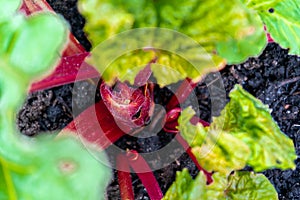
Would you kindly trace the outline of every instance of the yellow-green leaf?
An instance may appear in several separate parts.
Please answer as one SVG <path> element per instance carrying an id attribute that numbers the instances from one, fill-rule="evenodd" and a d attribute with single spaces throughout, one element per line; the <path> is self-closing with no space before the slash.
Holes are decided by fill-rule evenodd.
<path id="1" fill-rule="evenodd" d="M 226 175 L 227 174 L 234 170 L 238 170 L 244 168 L 250 155 L 250 150 L 248 146 L 237 138 L 227 132 L 223 131 L 204 128 L 201 124 L 193 125 L 189 121 L 194 112 L 190 107 L 183 111 L 179 119 L 179 130 L 181 134 L 187 141 L 190 145 L 193 153 L 196 157 L 200 165 L 205 169 L 209 171 L 216 171 Z"/>
<path id="2" fill-rule="evenodd" d="M 80 10 L 87 20 L 85 29 L 94 47 L 89 63 L 97 67 L 103 76 L 105 81 L 111 84 L 118 78 L 118 74 L 124 75 L 127 72 L 137 71 L 133 69 L 142 65 L 135 66 L 137 57 L 142 55 L 135 50 L 143 50 L 150 47 L 156 54 L 157 58 L 157 64 L 152 67 L 154 75 L 161 86 L 176 82 L 187 77 L 197 81 L 204 75 L 209 72 L 216 70 L 225 65 L 225 62 L 233 63 L 242 62 L 250 56 L 259 55 L 266 44 L 266 39 L 263 29 L 263 25 L 259 18 L 255 13 L 249 10 L 238 0 L 227 2 L 219 0 L 192 0 L 184 1 L 176 0 L 171 2 L 164 0 L 153 1 L 141 0 L 124 1 L 116 0 L 93 1 L 81 0 L 79 3 Z M 141 59 L 144 66 L 153 60 L 154 57 L 148 54 L 148 56 L 143 55 Z M 122 41 L 113 43 L 109 46 L 101 44 L 108 39 L 118 39 Z M 123 57 L 121 62 L 116 61 L 120 56 L 130 53 L 127 50 L 137 52 L 131 56 Z M 128 81 L 132 83 L 137 72 L 126 75 Z M 128 30 L 132 30 L 128 38 L 117 34 Z M 166 28 L 165 31 L 151 32 L 150 27 L 162 28 Z M 141 30 L 135 28 L 145 28 L 145 35 L 135 34 Z M 111 53 L 116 57 L 101 56 L 100 55 Z M 117 62 L 117 67 L 110 67 L 109 64 Z M 177 33 L 172 35 L 167 31 L 173 31 Z M 135 46 L 139 41 L 141 45 Z M 129 61 L 124 61 L 125 57 Z M 170 77 L 165 75 L 170 73 Z M 162 73 L 158 73 L 161 69 Z"/>
<path id="3" fill-rule="evenodd" d="M 274 120 L 273 120 L 267 107 L 244 90 L 240 86 L 236 86 L 234 90 L 230 93 L 230 101 L 221 113 L 221 116 L 213 118 L 213 122 L 208 128 L 204 128 L 200 123 L 193 125 L 189 121 L 194 113 L 192 109 L 188 108 L 183 111 L 179 119 L 179 129 L 182 135 L 190 145 L 194 154 L 199 162 L 206 170 L 213 171 L 217 171 L 227 175 L 231 170 L 242 169 L 248 164 L 256 171 L 260 171 L 271 168 L 289 169 L 295 167 L 294 160 L 297 158 L 292 140 L 282 133 Z"/>
<path id="4" fill-rule="evenodd" d="M 263 174 L 256 174 L 252 172 L 243 171 L 241 172 L 235 172 L 227 177 L 216 172 L 213 176 L 214 181 L 209 185 L 206 184 L 205 176 L 201 171 L 194 180 L 192 178 L 186 168 L 181 172 L 177 172 L 176 181 L 171 185 L 163 199 L 166 200 L 180 199 L 183 200 L 217 200 L 230 200 L 253 199 L 257 199 L 276 200 L 278 199 L 276 191 L 272 184 L 269 181 Z"/>
<path id="5" fill-rule="evenodd" d="M 217 130 L 222 129 L 225 131 L 229 132 L 235 137 L 247 144 L 251 150 L 251 155 L 247 163 L 256 171 L 261 171 L 270 168 L 275 168 L 286 169 L 295 168 L 294 160 L 297 158 L 292 140 L 281 131 L 277 124 L 273 119 L 267 106 L 247 92 L 243 90 L 241 86 L 237 85 L 230 94 L 230 101 L 221 113 L 221 117 L 213 119 L 212 127 Z"/>

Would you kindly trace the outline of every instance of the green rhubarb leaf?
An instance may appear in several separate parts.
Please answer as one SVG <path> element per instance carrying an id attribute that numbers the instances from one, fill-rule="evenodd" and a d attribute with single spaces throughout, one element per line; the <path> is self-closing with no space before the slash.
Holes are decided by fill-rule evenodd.
<path id="1" fill-rule="evenodd" d="M 0 160 L 0 174 L 1 186 L 0 195 L 1 199 L 16 199 L 20 200 L 33 199 L 43 199 L 47 200 L 60 199 L 79 199 L 104 199 L 105 189 L 109 180 L 111 175 L 107 166 L 101 163 L 107 160 L 103 154 L 98 154 L 97 159 L 91 155 L 91 150 L 87 151 L 80 143 L 72 138 L 60 139 L 54 142 L 38 141 L 41 142 L 31 147 L 31 151 L 26 154 L 24 151 L 20 152 L 18 148 L 14 148 L 14 153 L 24 155 L 23 159 L 27 159 L 27 165 L 23 165 L 18 163 L 11 163 L 2 157 Z M 102 161 L 100 163 L 98 159 Z"/>
<path id="2" fill-rule="evenodd" d="M 163 199 L 166 200 L 180 199 L 185 200 L 200 200 L 198 199 L 206 200 L 225 199 L 229 200 L 252 199 L 265 199 L 276 200 L 278 199 L 276 191 L 272 184 L 269 181 L 263 174 L 255 174 L 252 172 L 242 171 L 244 172 L 235 172 L 227 177 L 216 172 L 213 176 L 214 182 L 207 186 L 205 176 L 201 171 L 194 180 L 192 178 L 186 168 L 181 172 L 177 172 L 176 181 L 171 185 Z"/>
<path id="3" fill-rule="evenodd" d="M 0 18 L 0 125 L 0 199 L 19 200 L 27 199 L 38 200 L 43 199 L 47 200 L 58 199 L 105 199 L 104 195 L 106 187 L 111 175 L 110 171 L 106 165 L 106 157 L 99 149 L 95 150 L 89 145 L 83 146 L 79 141 L 74 138 L 46 138 L 35 138 L 34 140 L 22 137 L 16 128 L 15 116 L 17 111 L 23 102 L 30 83 L 36 76 L 45 72 L 52 68 L 51 66 L 59 57 L 62 46 L 67 34 L 65 23 L 58 17 L 51 14 L 40 14 L 27 18 L 20 14 L 15 13 L 8 19 Z M 5 2 L 0 1 L 0 8 L 6 7 Z"/>
<path id="4" fill-rule="evenodd" d="M 236 170 L 244 168 L 250 155 L 250 150 L 248 146 L 237 138 L 227 132 L 223 131 L 219 131 L 208 128 L 204 128 L 201 124 L 193 125 L 190 122 L 190 120 L 195 113 L 190 106 L 183 111 L 179 119 L 179 130 L 181 134 L 189 144 L 200 165 L 205 169 L 209 171 L 217 171 L 223 174 L 229 174 L 232 170 Z"/>
<path id="5" fill-rule="evenodd" d="M 242 0 L 247 6 L 249 8 L 257 11 L 260 15 L 261 19 L 266 25 L 267 29 L 274 41 L 278 43 L 284 48 L 288 48 L 290 54 L 300 55 L 300 41 L 299 37 L 300 31 L 300 20 L 299 22 L 300 14 L 300 5 L 298 0 L 271 0 L 267 1 L 253 0 L 247 0 L 249 1 Z"/>
<path id="6" fill-rule="evenodd" d="M 194 154 L 199 162 L 206 170 L 219 172 L 223 174 L 227 174 L 232 170 L 242 169 L 245 165 L 249 165 L 256 171 L 260 171 L 271 168 L 275 168 L 286 169 L 295 168 L 294 160 L 297 158 L 292 140 L 282 133 L 274 120 L 273 120 L 267 107 L 244 90 L 240 86 L 236 86 L 234 90 L 230 93 L 230 101 L 221 113 L 221 116 L 213 118 L 213 122 L 208 128 L 204 128 L 200 123 L 193 125 L 189 121 L 195 112 L 190 107 L 183 111 L 179 119 L 179 129 L 182 135 L 190 145 Z"/>
<path id="7" fill-rule="evenodd" d="M 182 172 L 178 171 L 176 173 L 176 179 L 170 187 L 164 197 L 163 200 L 172 200 L 176 199 L 187 200 L 192 200 L 191 196 L 192 197 L 197 200 L 201 199 L 205 199 L 207 198 L 206 191 L 206 180 L 204 175 L 203 175 L 201 171 L 195 180 L 193 180 L 188 171 L 185 167 Z"/>
<path id="8" fill-rule="evenodd" d="M 252 172 L 242 171 L 238 171 L 240 172 L 236 172 L 228 177 L 228 182 L 227 187 L 225 191 L 225 195 L 227 199 L 234 199 L 238 200 L 243 199 L 256 199 L 277 200 L 278 198 L 277 193 L 274 187 L 269 181 L 263 174 L 256 174 Z M 217 188 L 214 184 L 207 186 L 210 188 Z M 220 177 L 219 180 L 221 179 Z"/>
<path id="9" fill-rule="evenodd" d="M 60 36 L 64 35 L 65 27 L 63 23 L 58 17 L 48 13 L 46 14 L 39 15 L 37 16 L 33 16 L 24 21 L 23 25 L 15 32 L 9 48 L 6 53 L 9 54 L 10 63 L 15 66 L 16 66 L 26 73 L 34 76 L 46 70 L 49 66 L 53 64 L 54 58 L 57 58 L 63 42 L 66 38 Z"/>
<path id="10" fill-rule="evenodd" d="M 21 14 L 16 15 L 8 21 L 3 21 L 0 25 L 0 40 L 1 44 L 0 51 L 0 57 L 7 60 L 11 65 L 26 73 L 26 77 L 22 79 L 29 79 L 45 71 L 49 66 L 54 64 L 54 62 L 59 55 L 59 52 L 66 37 L 65 30 L 65 23 L 60 18 L 49 13 L 45 14 L 35 15 L 27 19 Z"/>
<path id="11" fill-rule="evenodd" d="M 0 6 L 1 4 L 0 11 L 0 21 L 4 19 L 10 18 L 14 13 L 15 15 L 15 12 L 21 4 L 21 0 L 8 0 L 10 1 L 4 0 L 0 0 Z"/>
<path id="12" fill-rule="evenodd" d="M 284 169 L 295 168 L 294 160 L 297 158 L 292 140 L 283 133 L 280 130 L 277 124 L 273 119 L 267 106 L 244 90 L 238 84 L 230 94 L 230 101 L 221 113 L 221 117 L 213 118 L 212 128 L 216 130 L 223 130 L 231 133 L 235 137 L 247 144 L 251 150 L 251 156 L 249 157 L 248 164 L 256 171 L 261 171 L 270 168 L 277 168 Z"/>
<path id="13" fill-rule="evenodd" d="M 94 1 L 80 0 L 79 5 L 82 14 L 86 17 L 87 21 L 85 29 L 94 47 L 93 54 L 88 62 L 97 67 L 103 76 L 106 82 L 111 83 L 118 77 L 117 74 L 122 75 L 129 71 L 135 73 L 130 73 L 126 76 L 128 81 L 131 83 L 137 73 L 136 70 L 131 70 L 132 66 L 136 68 L 141 66 L 133 66 L 141 53 L 135 54 L 126 57 L 127 61 L 122 56 L 122 61 L 117 61 L 118 65 L 114 65 L 113 70 L 108 69 L 111 63 L 124 54 L 128 54 L 128 50 L 133 51 L 151 46 L 157 57 L 156 64 L 152 68 L 154 75 L 157 79 L 159 84 L 163 86 L 177 81 L 187 77 L 191 78 L 196 81 L 200 79 L 205 73 L 212 71 L 224 66 L 225 62 L 233 63 L 242 62 L 250 56 L 259 55 L 266 44 L 266 39 L 263 29 L 263 24 L 259 18 L 254 12 L 250 11 L 238 0 L 227 2 L 219 0 L 204 0 L 206 1 L 194 0 L 182 1 L 176 0 L 171 3 L 165 0 L 152 1 L 142 0 L 125 1 L 115 0 Z M 135 28 L 145 28 L 147 27 L 168 28 L 158 34 L 148 33 L 146 28 L 142 40 L 142 46 L 136 46 L 137 41 L 141 41 L 141 35 L 136 35 L 133 31 L 141 31 Z M 154 58 L 151 54 L 145 53 L 141 60 L 143 65 L 147 65 Z M 107 40 L 108 38 L 117 40 L 119 38 L 120 41 L 104 48 L 101 42 Z M 121 32 L 125 33 L 129 30 L 133 30 L 130 35 L 131 37 L 124 38 L 124 35 L 115 35 Z M 100 60 L 99 55 L 107 52 L 112 53 L 115 57 L 102 56 Z M 176 37 L 170 35 L 166 30 L 171 30 L 177 33 Z M 177 37 L 184 34 L 184 36 Z"/>

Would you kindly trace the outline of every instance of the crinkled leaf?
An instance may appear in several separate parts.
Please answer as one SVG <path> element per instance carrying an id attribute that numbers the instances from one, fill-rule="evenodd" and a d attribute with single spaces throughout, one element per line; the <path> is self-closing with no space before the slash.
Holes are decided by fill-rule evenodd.
<path id="1" fill-rule="evenodd" d="M 280 44 L 284 48 L 288 48 L 290 54 L 295 54 L 300 55 L 300 41 L 299 37 L 300 31 L 300 2 L 297 0 L 271 0 L 267 1 L 253 0 L 246 1 L 244 0 L 242 1 L 251 9 L 256 10 L 259 14 L 262 20 L 266 25 L 267 29 L 274 41 Z"/>
<path id="2" fill-rule="evenodd" d="M 288 138 L 285 134 L 281 132 L 278 126 L 273 120 L 267 107 L 241 88 L 241 86 L 237 86 L 230 94 L 231 99 L 222 112 L 220 117 L 215 117 L 210 127 L 204 128 L 201 124 L 193 125 L 189 122 L 194 112 L 189 108 L 183 112 L 179 120 L 179 129 L 183 136 L 192 147 L 192 151 L 195 155 L 200 163 L 205 169 L 217 171 L 223 173 L 227 173 L 231 170 L 243 168 L 246 164 L 251 166 L 256 171 L 261 171 L 270 168 L 276 168 L 287 169 L 295 167 L 294 160 L 297 158 L 292 140 Z"/>
<path id="3" fill-rule="evenodd" d="M 270 168 L 278 168 L 285 169 L 294 168 L 295 166 L 294 160 L 297 158 L 293 142 L 290 138 L 280 131 L 280 129 L 277 124 L 273 119 L 267 106 L 244 90 L 238 84 L 230 94 L 230 101 L 221 113 L 221 117 L 218 117 L 213 120 L 212 128 L 216 130 L 222 129 L 227 132 L 231 133 L 235 137 L 247 144 L 251 150 L 251 155 L 247 163 L 256 171 L 261 171 Z"/>
<path id="4" fill-rule="evenodd" d="M 228 62 L 241 62 L 250 56 L 258 55 L 266 45 L 266 38 L 263 29 L 263 25 L 257 16 L 244 7 L 239 0 L 224 2 L 220 0 L 207 0 L 203 1 L 197 0 L 180 1 L 170 2 L 165 0 L 151 1 L 144 0 L 124 1 L 115 0 L 93 1 L 81 0 L 79 3 L 80 10 L 87 19 L 85 29 L 95 48 L 93 52 L 95 58 L 90 60 L 90 64 L 97 66 L 100 71 L 104 76 L 104 80 L 110 83 L 114 81 L 118 74 L 123 75 L 128 71 L 132 72 L 131 67 L 141 67 L 137 64 L 147 65 L 153 58 L 152 54 L 143 55 L 140 63 L 135 62 L 138 58 L 139 54 L 133 54 L 127 57 L 128 61 L 118 62 L 118 67 L 111 67 L 114 71 L 109 69 L 108 65 L 115 60 L 105 60 L 109 57 L 98 58 L 100 54 L 109 51 L 118 57 L 117 51 L 140 40 L 134 36 L 129 39 L 122 40 L 122 44 L 112 45 L 108 48 L 99 48 L 98 44 L 120 32 L 137 28 L 153 27 L 166 28 L 183 33 L 198 44 L 194 46 L 187 40 L 188 45 L 192 51 L 186 53 L 189 57 L 178 54 L 178 51 L 171 51 L 169 50 L 179 49 L 183 50 L 181 44 L 182 38 L 169 37 L 168 33 L 156 34 L 146 34 L 147 43 L 138 49 L 150 46 L 157 50 L 164 50 L 165 52 L 159 52 L 157 62 L 162 69 L 164 73 L 158 73 L 160 67 L 154 66 L 153 70 L 159 84 L 163 86 L 177 81 L 187 77 L 194 79 L 198 79 L 203 75 L 209 71 L 215 70 L 219 67 L 224 66 L 225 60 L 216 55 L 216 52 Z M 206 51 L 199 52 L 195 52 L 196 47 L 203 47 Z M 137 72 L 130 74 L 127 80 L 132 81 Z M 202 60 L 197 65 L 190 61 L 195 59 Z M 162 44 L 155 46 L 157 39 Z M 171 73 L 171 76 L 164 76 Z M 178 55 L 182 59 L 177 59 Z M 129 53 L 124 51 L 122 54 Z M 103 61 L 107 62 L 104 66 Z M 186 52 L 190 49 L 184 49 Z"/>
<path id="5" fill-rule="evenodd" d="M 21 0 L 8 0 L 10 1 L 4 0 L 0 0 L 0 6 L 1 4 L 0 11 L 0 22 L 1 24 L 1 20 L 11 17 L 15 12 L 17 10 L 21 3 Z"/>
<path id="6" fill-rule="evenodd" d="M 191 146 L 193 154 L 195 155 L 200 165 L 205 169 L 209 171 L 216 171 L 220 172 L 224 174 L 229 174 L 232 170 L 236 170 L 244 168 L 250 155 L 250 150 L 248 146 L 237 138 L 227 132 L 223 131 L 217 131 L 206 128 L 204 128 L 199 122 L 196 126 L 191 124 L 190 120 L 195 113 L 190 106 L 183 111 L 179 119 L 179 130 L 182 135 L 189 144 Z"/>
<path id="7" fill-rule="evenodd" d="M 270 199 L 274 200 L 278 199 L 276 191 L 273 186 L 266 177 L 262 174 L 255 174 L 251 172 L 235 172 L 227 177 L 216 172 L 213 176 L 214 182 L 207 186 L 205 176 L 201 171 L 197 176 L 194 181 L 189 173 L 187 169 L 185 169 L 181 172 L 177 172 L 176 180 L 171 186 L 168 190 L 163 200 L 183 199 L 181 200 L 196 200 L 203 199 L 201 200 L 230 199 L 234 200 L 247 199 Z"/>
<path id="8" fill-rule="evenodd" d="M 204 74 L 210 71 L 215 70 L 225 64 L 223 59 L 221 59 L 217 56 L 209 54 L 194 40 L 178 32 L 173 31 L 169 29 L 153 28 L 146 28 L 142 29 L 136 29 L 124 32 L 103 42 L 94 49 L 87 62 L 99 69 L 103 79 L 109 84 L 111 85 L 118 79 L 123 81 L 127 80 L 133 85 L 136 76 L 140 70 L 150 64 L 154 74 L 161 86 L 172 83 L 184 78 L 189 77 L 194 81 L 198 81 Z M 164 76 L 167 74 L 174 74 L 174 70 L 179 75 L 175 75 L 175 80 L 173 75 L 169 76 Z M 158 72 L 161 67 L 165 71 L 162 73 Z"/>
<path id="9" fill-rule="evenodd" d="M 274 200 L 278 199 L 277 193 L 274 187 L 269 181 L 263 174 L 256 174 L 252 172 L 242 171 L 238 172 L 236 172 L 232 175 L 229 176 L 226 190 L 226 194 L 227 198 L 240 200 L 241 199 L 263 199 Z M 209 188 L 213 187 L 215 188 L 214 184 L 212 184 Z"/>

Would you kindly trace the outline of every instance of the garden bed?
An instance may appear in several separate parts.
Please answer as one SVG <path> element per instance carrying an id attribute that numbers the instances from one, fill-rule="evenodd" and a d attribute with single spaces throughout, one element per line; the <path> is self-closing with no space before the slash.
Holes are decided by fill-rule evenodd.
<path id="1" fill-rule="evenodd" d="M 299 112 L 300 106 L 300 58 L 295 56 L 288 55 L 287 51 L 282 49 L 276 44 L 269 44 L 260 57 L 256 58 L 251 58 L 243 64 L 226 66 L 221 72 L 223 81 L 227 94 L 233 87 L 237 83 L 241 84 L 245 89 L 270 107 L 273 116 L 283 132 L 293 139 L 298 154 L 300 153 L 298 144 L 300 144 L 300 126 L 299 121 L 300 117 Z M 83 81 L 79 84 L 77 84 L 75 89 L 72 84 L 43 91 L 36 92 L 29 95 L 25 103 L 18 116 L 18 125 L 22 133 L 29 135 L 34 135 L 40 132 L 45 132 L 59 130 L 66 126 L 72 119 L 72 95 L 78 94 L 73 106 L 77 110 L 83 110 L 94 103 L 92 98 L 88 100 L 86 97 L 89 93 L 93 95 L 94 88 L 98 86 L 87 81 Z M 274 169 L 266 171 L 265 174 L 274 185 L 279 195 L 279 199 L 300 199 L 300 194 L 299 159 L 296 159 L 297 166 L 296 170 L 289 170 L 283 171 Z M 77 11 L 76 6 L 76 1 L 54 1 L 50 0 L 48 1 L 55 11 L 64 15 L 71 25 L 73 33 L 85 48 L 89 51 L 90 45 L 83 33 L 84 20 Z M 125 136 L 116 142 L 116 145 L 123 149 L 133 149 L 139 152 L 154 152 L 167 144 L 172 139 L 173 135 L 166 134 L 162 131 L 155 136 L 147 138 L 140 138 Z M 165 168 L 154 172 L 163 192 L 166 192 L 170 185 L 175 179 L 176 171 L 186 167 L 194 177 L 198 172 L 193 163 L 187 155 L 183 154 L 180 158 Z M 210 102 L 209 93 L 205 84 L 203 83 L 196 87 L 195 92 L 199 101 L 200 117 L 205 120 L 210 121 Z M 136 175 L 132 173 L 134 190 L 136 199 L 149 199 L 147 193 Z M 160 90 L 157 86 L 154 93 L 162 97 L 155 99 L 155 102 L 165 106 L 171 95 L 170 91 L 164 88 Z M 119 193 L 118 182 L 115 175 L 113 180 L 108 188 L 108 199 L 119 199 Z M 157 157 L 153 161 L 154 164 L 164 158 Z M 107 152 L 112 158 L 112 153 L 108 147 Z M 96 100 L 100 100 L 100 95 L 96 93 Z M 174 149 L 174 155 L 181 147 L 178 146 L 178 149 Z"/>

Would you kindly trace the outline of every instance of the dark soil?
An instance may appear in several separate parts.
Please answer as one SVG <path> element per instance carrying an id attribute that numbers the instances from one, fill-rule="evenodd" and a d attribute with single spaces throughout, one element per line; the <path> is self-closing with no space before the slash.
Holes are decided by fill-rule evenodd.
<path id="1" fill-rule="evenodd" d="M 241 84 L 245 89 L 268 105 L 272 111 L 272 115 L 280 127 L 283 132 L 293 139 L 298 155 L 300 154 L 300 126 L 299 122 L 300 116 L 299 112 L 300 106 L 300 58 L 288 55 L 287 51 L 282 49 L 277 44 L 269 44 L 261 56 L 257 58 L 252 58 L 240 65 L 234 65 L 228 66 L 220 72 L 222 76 L 227 95 L 236 83 Z M 62 129 L 65 126 L 72 120 L 72 95 L 76 96 L 73 100 L 73 109 L 81 111 L 94 103 L 93 90 L 98 86 L 87 81 L 83 81 L 75 86 L 71 84 L 31 94 L 27 98 L 25 103 L 18 116 L 18 125 L 22 133 L 31 136 L 35 135 L 41 132 L 51 132 Z M 300 162 L 299 158 L 296 160 L 297 166 L 296 170 L 289 170 L 283 171 L 275 169 L 265 171 L 264 173 L 274 185 L 279 195 L 279 199 L 300 199 Z M 70 23 L 74 34 L 88 51 L 90 48 L 90 44 L 84 35 L 82 29 L 84 25 L 84 20 L 79 14 L 76 7 L 76 0 L 62 1 L 47 0 L 57 12 L 62 14 Z M 123 149 L 134 149 L 140 152 L 154 152 L 163 147 L 174 137 L 161 131 L 156 135 L 145 138 L 141 138 L 126 136 L 117 141 L 116 145 Z M 176 172 L 186 166 L 194 177 L 198 172 L 194 164 L 185 153 L 179 159 L 177 159 L 168 166 L 154 172 L 164 193 L 175 178 Z M 211 106 L 210 95 L 206 86 L 207 82 L 199 84 L 195 91 L 198 99 L 200 112 L 200 117 L 205 120 L 210 121 L 211 115 Z M 149 199 L 145 190 L 140 181 L 135 174 L 132 174 L 134 191 L 136 199 Z M 166 104 L 172 93 L 166 88 L 160 89 L 156 86 L 155 93 L 156 96 L 155 101 L 162 105 Z M 116 175 L 107 190 L 109 199 L 119 199 L 119 190 Z M 149 164 L 152 166 L 165 159 L 160 157 L 154 153 L 154 156 Z M 107 151 L 111 162 L 114 163 L 114 154 L 110 147 Z M 177 146 L 174 150 L 168 154 L 170 157 L 178 151 L 182 151 L 181 147 Z M 99 92 L 96 95 L 96 101 L 100 100 Z"/>

